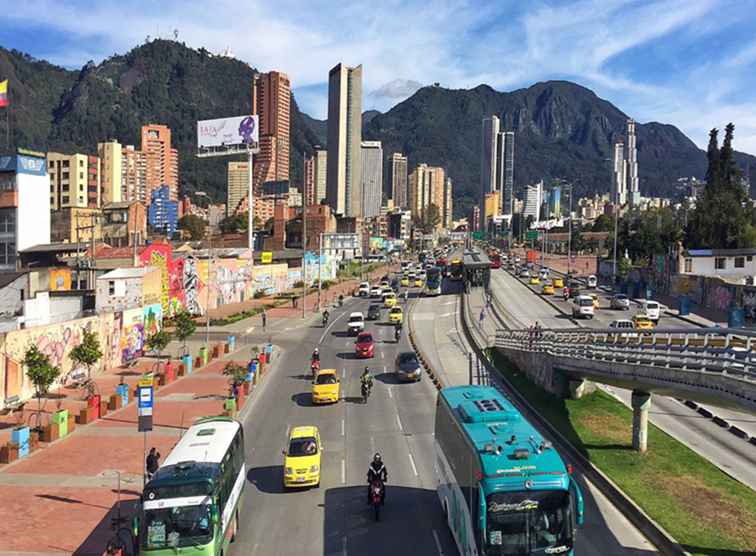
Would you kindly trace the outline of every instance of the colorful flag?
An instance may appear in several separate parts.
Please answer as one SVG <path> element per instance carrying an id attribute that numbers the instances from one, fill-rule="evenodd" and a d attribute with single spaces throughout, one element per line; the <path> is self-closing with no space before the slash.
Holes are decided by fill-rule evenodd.
<path id="1" fill-rule="evenodd" d="M 8 88 L 8 79 L 0 82 L 0 107 L 6 107 L 9 105 Z"/>

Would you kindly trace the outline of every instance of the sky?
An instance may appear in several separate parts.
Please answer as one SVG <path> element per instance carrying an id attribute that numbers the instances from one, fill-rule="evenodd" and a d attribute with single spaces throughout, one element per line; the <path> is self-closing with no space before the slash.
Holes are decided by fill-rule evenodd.
<path id="1" fill-rule="evenodd" d="M 189 46 L 219 52 L 229 47 L 235 56 L 262 71 L 276 69 L 289 74 L 299 107 L 315 118 L 327 117 L 327 73 L 337 62 L 363 66 L 363 109 L 387 110 L 424 86 L 437 82 L 448 89 L 472 88 L 482 83 L 507 92 L 550 79 L 566 79 L 586 86 L 640 122 L 656 121 L 676 125 L 701 147 L 706 146 L 708 130 L 732 122 L 736 124 L 735 149 L 756 153 L 756 0 L 527 0 L 459 1 L 411 0 L 351 1 L 169 0 L 25 0 L 0 13 L 0 44 L 69 68 L 79 68 L 89 60 L 99 62 L 115 53 L 122 54 L 151 37 L 177 38 Z"/>

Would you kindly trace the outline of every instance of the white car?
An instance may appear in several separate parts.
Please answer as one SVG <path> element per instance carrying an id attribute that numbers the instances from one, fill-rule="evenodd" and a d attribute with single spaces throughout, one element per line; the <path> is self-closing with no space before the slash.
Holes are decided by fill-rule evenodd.
<path id="1" fill-rule="evenodd" d="M 545 268 L 543 268 L 539 271 L 539 275 L 541 280 L 544 280 L 548 279 L 549 275 L 549 269 Z"/>
<path id="2" fill-rule="evenodd" d="M 352 312 L 349 317 L 348 323 L 347 324 L 349 333 L 354 335 L 358 334 L 363 331 L 365 326 L 364 321 L 364 316 L 362 312 Z"/>
<path id="3" fill-rule="evenodd" d="M 528 278 L 530 277 L 530 273 L 527 268 L 523 268 L 520 272 L 519 274 L 520 278 Z"/>
<path id="4" fill-rule="evenodd" d="M 659 303 L 655 301 L 649 300 L 644 300 L 641 306 L 641 312 L 645 313 L 648 318 L 656 323 L 658 323 L 660 317 L 661 307 Z"/>
<path id="5" fill-rule="evenodd" d="M 594 306 L 594 302 L 592 297 L 587 295 L 578 295 L 574 300 L 572 310 L 572 314 L 573 318 L 581 317 L 584 318 L 592 319 L 595 313 Z"/>
<path id="6" fill-rule="evenodd" d="M 370 291 L 370 297 L 373 298 L 380 299 L 382 295 L 382 288 L 379 286 L 374 286 Z"/>
<path id="7" fill-rule="evenodd" d="M 370 295 L 371 289 L 370 284 L 367 282 L 363 282 L 359 285 L 358 294 L 361 297 L 366 297 Z"/>
<path id="8" fill-rule="evenodd" d="M 587 287 L 590 288 L 596 288 L 597 286 L 597 277 L 594 275 L 589 275 L 587 279 Z"/>
<path id="9" fill-rule="evenodd" d="M 622 336 L 633 337 L 637 337 L 637 333 L 634 332 L 635 328 L 634 323 L 630 320 L 626 319 L 620 319 L 612 321 L 609 325 L 609 329 L 616 330 L 621 333 Z"/>

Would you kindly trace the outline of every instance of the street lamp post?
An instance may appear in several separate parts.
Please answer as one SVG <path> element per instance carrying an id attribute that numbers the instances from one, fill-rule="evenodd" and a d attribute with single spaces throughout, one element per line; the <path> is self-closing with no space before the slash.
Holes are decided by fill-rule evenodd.
<path id="1" fill-rule="evenodd" d="M 210 229 L 208 233 L 209 246 L 208 253 L 208 273 L 206 286 L 206 345 L 205 347 L 209 352 L 210 319 L 209 313 L 210 305 L 210 289 L 212 266 L 212 230 Z M 208 211 L 209 209 L 209 197 L 205 191 L 196 191 L 194 195 L 205 197 L 208 203 Z"/>
<path id="2" fill-rule="evenodd" d="M 568 254 L 567 268 L 568 282 L 570 277 L 571 269 L 571 239 L 572 235 L 571 231 L 572 217 L 573 186 L 570 183 L 567 187 L 569 188 L 569 194 L 568 225 Z"/>

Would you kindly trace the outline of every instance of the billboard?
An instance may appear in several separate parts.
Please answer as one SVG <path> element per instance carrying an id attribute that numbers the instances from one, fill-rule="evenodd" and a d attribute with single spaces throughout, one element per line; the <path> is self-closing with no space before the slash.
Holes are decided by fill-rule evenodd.
<path id="1" fill-rule="evenodd" d="M 259 120 L 257 115 L 243 116 L 197 121 L 197 144 L 199 149 L 205 148 L 257 144 L 259 137 Z"/>
<path id="2" fill-rule="evenodd" d="M 355 233 L 328 233 L 323 235 L 323 249 L 338 250 L 356 250 L 360 248 L 359 236 Z"/>

